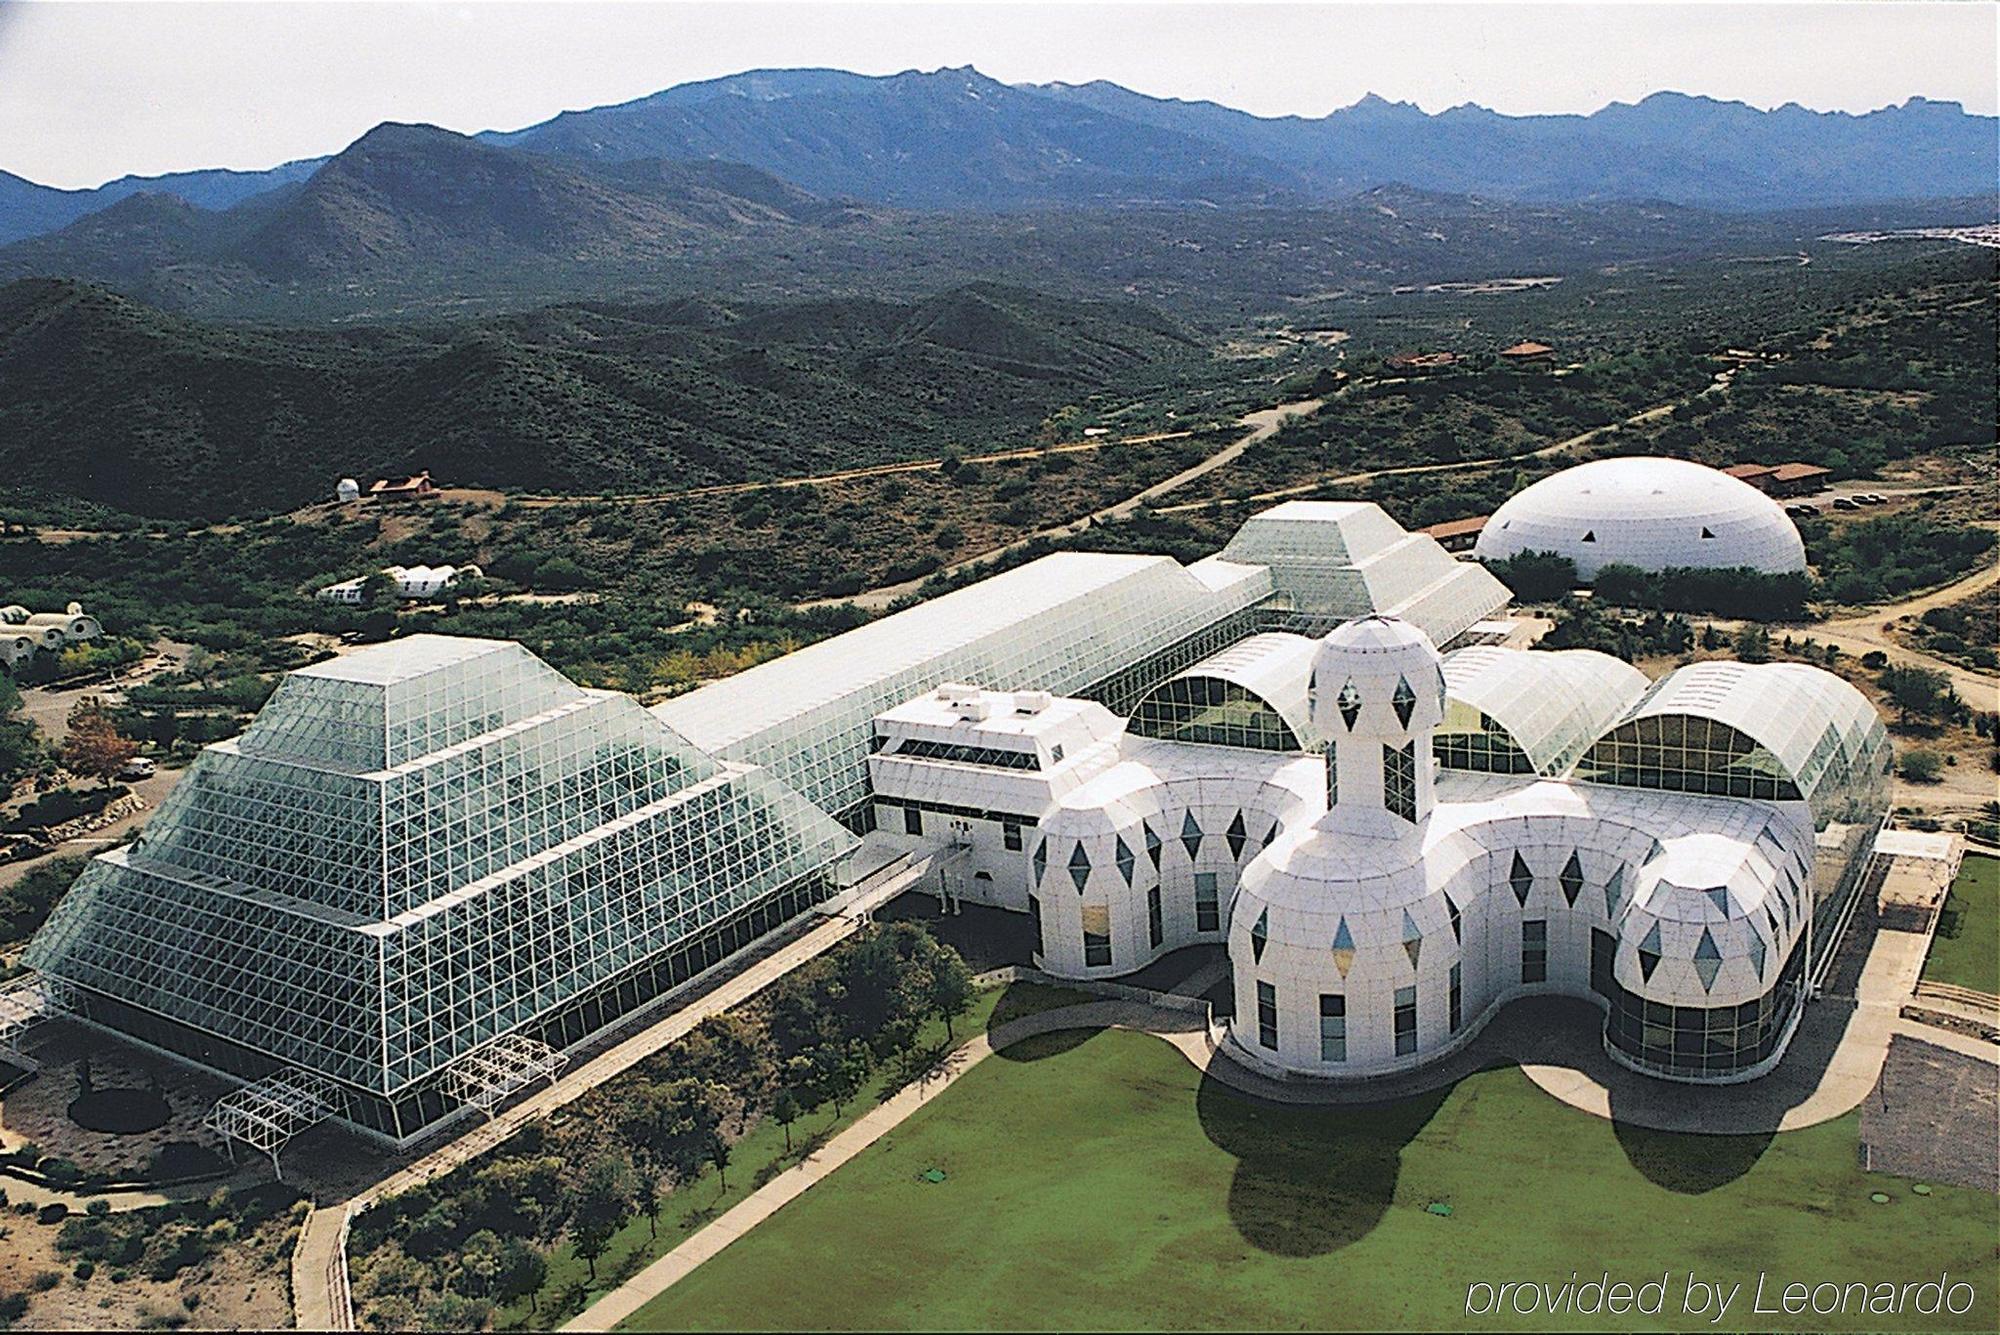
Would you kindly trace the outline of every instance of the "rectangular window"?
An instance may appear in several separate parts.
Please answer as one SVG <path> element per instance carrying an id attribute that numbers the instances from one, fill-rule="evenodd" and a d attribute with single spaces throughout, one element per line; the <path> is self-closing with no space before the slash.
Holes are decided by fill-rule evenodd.
<path id="1" fill-rule="evenodd" d="M 1259 1038 L 1260 1045 L 1275 1052 L 1278 1046 L 1278 1012 L 1274 984 L 1258 981 L 1256 986 Z"/>
<path id="2" fill-rule="evenodd" d="M 1591 934 L 1590 984 L 1593 991 L 1608 998 L 1615 995 L 1615 979 L 1614 968 L 1616 945 L 1615 937 L 1601 929 L 1593 928 Z"/>
<path id="3" fill-rule="evenodd" d="M 1196 925 L 1198 931 L 1211 932 L 1219 930 L 1219 899 L 1217 874 L 1212 872 L 1198 872 L 1194 874 L 1195 892 Z"/>
<path id="4" fill-rule="evenodd" d="M 1399 748 L 1383 744 L 1383 781 L 1385 806 L 1393 814 L 1414 824 L 1416 818 L 1416 788 L 1415 743 L 1411 741 Z"/>
<path id="5" fill-rule="evenodd" d="M 904 806 L 904 819 L 905 833 L 913 835 L 923 835 L 922 814 L 921 810 L 913 806 Z"/>
<path id="6" fill-rule="evenodd" d="M 1006 821 L 1003 825 L 1003 836 L 1004 846 L 1007 851 L 1021 851 L 1023 847 L 1023 839 L 1021 826 L 1018 822 Z"/>
<path id="7" fill-rule="evenodd" d="M 1157 948 L 1163 943 L 1163 917 L 1162 892 L 1160 887 L 1155 886 L 1148 890 L 1148 921 L 1150 946 Z"/>
<path id="8" fill-rule="evenodd" d="M 1538 983 L 1546 981 L 1547 971 L 1547 920 L 1527 920 L 1522 923 L 1521 977 L 1522 983 Z"/>
<path id="9" fill-rule="evenodd" d="M 1346 1056 L 1345 997 L 1339 994 L 1321 994 L 1319 998 L 1320 1028 L 1320 1056 L 1323 1063 L 1345 1062 Z"/>
<path id="10" fill-rule="evenodd" d="M 1108 905 L 1083 906 L 1081 913 L 1085 965 L 1090 967 L 1107 966 L 1113 964 L 1110 936 L 1110 915 Z"/>
<path id="11" fill-rule="evenodd" d="M 1448 1015 L 1449 1032 L 1455 1034 L 1460 1030 L 1462 1023 L 1462 964 L 1454 963 L 1449 971 Z"/>
<path id="12" fill-rule="evenodd" d="M 1043 952 L 1043 933 L 1041 907 L 1039 899 L 1031 893 L 1028 897 L 1028 910 L 1034 932 L 1034 956 L 1040 956 Z"/>
<path id="13" fill-rule="evenodd" d="M 1417 1049 L 1416 987 L 1397 988 L 1394 995 L 1394 1028 L 1395 1052 L 1397 1056 L 1413 1055 Z"/>

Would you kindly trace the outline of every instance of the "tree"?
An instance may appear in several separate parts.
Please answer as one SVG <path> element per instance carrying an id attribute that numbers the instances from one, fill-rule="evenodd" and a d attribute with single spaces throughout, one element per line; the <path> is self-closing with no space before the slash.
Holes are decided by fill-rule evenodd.
<path id="1" fill-rule="evenodd" d="M 771 1115 L 784 1131 L 786 1153 L 792 1150 L 790 1127 L 800 1116 L 801 1110 L 798 1099 L 789 1087 L 778 1089 L 772 1105 Z"/>
<path id="2" fill-rule="evenodd" d="M 1943 768 L 1943 759 L 1936 751 L 1920 748 L 1905 752 L 1900 759 L 1899 771 L 1906 780 L 1919 783 L 1935 783 L 1940 780 Z"/>
<path id="3" fill-rule="evenodd" d="M 537 1304 L 537 1296 L 546 1281 L 547 1261 L 540 1252 L 520 1239 L 509 1239 L 503 1248 L 500 1268 L 494 1280 L 494 1293 L 503 1302 L 512 1302 L 526 1296 L 533 1311 Z"/>
<path id="4" fill-rule="evenodd" d="M 591 1280 L 596 1280 L 595 1262 L 608 1247 L 610 1239 L 631 1217 L 634 1177 L 630 1163 L 621 1155 L 610 1154 L 599 1157 L 591 1164 L 572 1201 L 572 1251 L 586 1260 Z"/>
<path id="5" fill-rule="evenodd" d="M 504 1246 L 498 1235 L 489 1229 L 482 1229 L 469 1236 L 461 1246 L 456 1287 L 467 1297 L 485 1297 L 494 1292 L 505 1262 Z"/>
<path id="6" fill-rule="evenodd" d="M 1758 664 L 1768 662 L 1770 657 L 1770 642 L 1768 632 L 1759 626 L 1746 626 L 1737 632 L 1733 640 L 1732 647 L 1737 657 L 1745 663 Z"/>
<path id="7" fill-rule="evenodd" d="M 37 729 L 31 721 L 19 714 L 23 702 L 17 689 L 10 678 L 0 673 L 0 792 L 4 792 L 17 779 L 42 767 L 45 759 L 45 750 Z"/>
<path id="8" fill-rule="evenodd" d="M 731 1147 L 718 1129 L 709 1134 L 707 1148 L 707 1156 L 718 1172 L 721 1189 L 726 1192 L 727 1188 L 726 1172 L 732 1157 Z"/>
<path id="9" fill-rule="evenodd" d="M 662 1211 L 663 1205 L 658 1179 L 651 1173 L 641 1173 L 635 1195 L 635 1205 L 638 1212 L 648 1220 L 650 1237 L 657 1238 L 657 1221 Z"/>
<path id="10" fill-rule="evenodd" d="M 957 951 L 940 943 L 933 943 L 921 978 L 923 1000 L 928 1010 L 946 1023 L 948 1041 L 955 1041 L 953 1020 L 970 1009 L 974 995 L 972 972 Z"/>
<path id="11" fill-rule="evenodd" d="M 68 722 L 69 732 L 61 751 L 62 764 L 72 772 L 81 776 L 98 778 L 107 787 L 138 750 L 137 744 L 119 733 L 109 711 L 98 698 L 93 697 L 78 703 L 70 713 Z"/>
<path id="12" fill-rule="evenodd" d="M 858 1093 L 866 1079 L 868 1068 L 864 1046 L 858 1042 L 848 1046 L 827 1045 L 814 1055 L 815 1084 L 826 1100 L 834 1105 L 836 1119 L 843 1114 L 843 1104 Z"/>
<path id="13" fill-rule="evenodd" d="M 1891 665 L 1882 672 L 1878 683 L 1896 706 L 1905 724 L 1917 719 L 1931 720 L 1945 712 L 1954 695 L 1950 678 L 1942 672 L 1915 667 Z"/>

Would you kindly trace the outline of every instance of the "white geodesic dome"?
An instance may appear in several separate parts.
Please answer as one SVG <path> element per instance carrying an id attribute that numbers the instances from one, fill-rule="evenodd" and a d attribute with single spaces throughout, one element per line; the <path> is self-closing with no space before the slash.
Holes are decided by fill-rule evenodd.
<path id="1" fill-rule="evenodd" d="M 1589 581 L 1606 565 L 1627 564 L 1650 572 L 1672 568 L 1750 568 L 1767 574 L 1805 570 L 1803 539 L 1780 505 L 1750 485 L 1717 470 L 1683 460 L 1649 457 L 1622 457 L 1581 464 L 1534 483 L 1504 502 L 1484 526 L 1473 550 L 1481 560 L 1502 560 L 1524 552 L 1553 552 L 1574 560 L 1580 577 Z"/>

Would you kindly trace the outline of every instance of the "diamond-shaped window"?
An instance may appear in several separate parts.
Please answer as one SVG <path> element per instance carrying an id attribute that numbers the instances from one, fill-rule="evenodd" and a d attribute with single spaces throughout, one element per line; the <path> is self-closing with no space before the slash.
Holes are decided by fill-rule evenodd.
<path id="1" fill-rule="evenodd" d="M 1161 858 L 1162 842 L 1149 823 L 1142 823 L 1144 843 L 1149 859 L 1157 872 L 1161 866 Z"/>
<path id="2" fill-rule="evenodd" d="M 1233 858 L 1240 859 L 1248 841 L 1248 836 L 1243 812 L 1239 810 L 1228 827 L 1225 836 Z"/>
<path id="3" fill-rule="evenodd" d="M 1694 953 L 1694 964 L 1705 990 L 1712 990 L 1721 962 L 1721 955 L 1709 930 L 1705 926 Z"/>
<path id="4" fill-rule="evenodd" d="M 1342 687 L 1336 698 L 1337 708 L 1346 727 L 1351 731 L 1356 724 L 1362 705 L 1362 696 L 1351 677 Z"/>
<path id="5" fill-rule="evenodd" d="M 1048 847 L 1046 837 L 1039 841 L 1032 858 L 1034 879 L 1038 884 L 1046 873 Z"/>
<path id="6" fill-rule="evenodd" d="M 1724 917 L 1728 917 L 1730 912 L 1728 896 L 1726 888 L 1717 887 L 1705 892 L 1709 900 Z"/>
<path id="7" fill-rule="evenodd" d="M 1354 942 L 1344 916 L 1338 922 L 1332 945 L 1332 955 L 1337 970 L 1342 978 L 1346 978 L 1355 956 Z"/>
<path id="8" fill-rule="evenodd" d="M 1762 936 L 1752 929 L 1748 931 L 1749 941 L 1749 953 L 1760 982 L 1763 977 L 1767 955 L 1767 948 Z"/>
<path id="9" fill-rule="evenodd" d="M 1462 943 L 1462 915 L 1458 905 L 1447 893 L 1443 898 L 1447 908 L 1449 922 L 1455 942 Z"/>
<path id="10" fill-rule="evenodd" d="M 1203 831 L 1190 810 L 1185 813 L 1180 839 L 1191 859 L 1197 855 L 1203 839 Z"/>
<path id="11" fill-rule="evenodd" d="M 1656 921 L 1639 945 L 1637 952 L 1643 978 L 1649 981 L 1661 960 L 1661 935 L 1659 925 Z"/>
<path id="12" fill-rule="evenodd" d="M 1410 912 L 1406 908 L 1403 913 L 1403 945 L 1413 968 L 1418 966 L 1422 945 L 1422 933 Z"/>
<path id="13" fill-rule="evenodd" d="M 1605 887 L 1605 893 L 1607 917 L 1615 919 L 1623 898 L 1625 869 L 1621 863 L 1614 871 Z"/>
<path id="14" fill-rule="evenodd" d="M 1532 888 L 1534 879 L 1532 871 L 1525 862 L 1518 850 L 1513 854 L 1509 878 L 1509 882 L 1518 904 L 1524 907 L 1527 898 Z"/>
<path id="15" fill-rule="evenodd" d="M 1260 962 L 1268 941 L 1268 906 L 1260 914 L 1252 929 L 1250 936 L 1254 962 Z"/>
<path id="16" fill-rule="evenodd" d="M 1559 876 L 1559 883 L 1567 903 L 1573 907 L 1584 883 L 1584 877 L 1578 853 L 1573 851 Z"/>
<path id="17" fill-rule="evenodd" d="M 1073 851 L 1068 861 L 1068 871 L 1079 894 L 1083 892 L 1091 870 L 1091 864 L 1084 846 L 1080 842 Z"/>
<path id="18" fill-rule="evenodd" d="M 1416 697 L 1406 678 L 1400 675 L 1392 695 L 1392 707 L 1401 725 L 1407 729 L 1413 715 Z"/>
<path id="19" fill-rule="evenodd" d="M 1128 886 L 1132 885 L 1136 859 L 1134 853 L 1122 837 L 1117 837 L 1115 845 L 1115 863 L 1121 875 Z"/>

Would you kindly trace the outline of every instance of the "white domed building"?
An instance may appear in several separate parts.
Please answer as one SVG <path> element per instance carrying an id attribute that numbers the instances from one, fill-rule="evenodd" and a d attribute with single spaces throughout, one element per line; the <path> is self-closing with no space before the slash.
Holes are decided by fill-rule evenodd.
<path id="1" fill-rule="evenodd" d="M 1632 456 L 1593 461 L 1563 471 L 1528 486 L 1501 505 L 1481 531 L 1473 551 L 1480 560 L 1502 560 L 1527 552 L 1550 552 L 1572 559 L 1582 580 L 1589 581 L 1606 565 L 1622 564 L 1653 572 L 1674 568 L 1749 569 L 1768 574 L 1803 571 L 1807 563 L 1800 533 L 1780 505 L 1752 486 L 1715 469 L 1680 459 Z"/>
<path id="2" fill-rule="evenodd" d="M 1320 640 L 1268 633 L 1227 648 L 1153 689 L 1123 721 L 1098 704 L 953 687 L 877 716 L 870 767 L 873 839 L 943 861 L 946 896 L 1029 913 L 1039 968 L 1070 979 L 1117 979 L 1189 945 L 1225 944 L 1235 1002 L 1225 1048 L 1240 1063 L 1288 1078 L 1362 1079 L 1424 1067 L 1457 1050 L 1511 999 L 1543 993 L 1591 999 L 1604 1009 L 1603 1045 L 1614 1060 L 1664 1079 L 1711 1083 L 1752 1079 L 1780 1061 L 1800 1018 L 1812 971 L 1858 887 L 1872 833 L 1887 805 L 1888 738 L 1865 698 L 1836 676 L 1798 665 L 1693 664 L 1655 682 L 1607 654 L 1472 647 L 1441 656 L 1418 627 L 1374 614 L 1344 623 Z"/>

